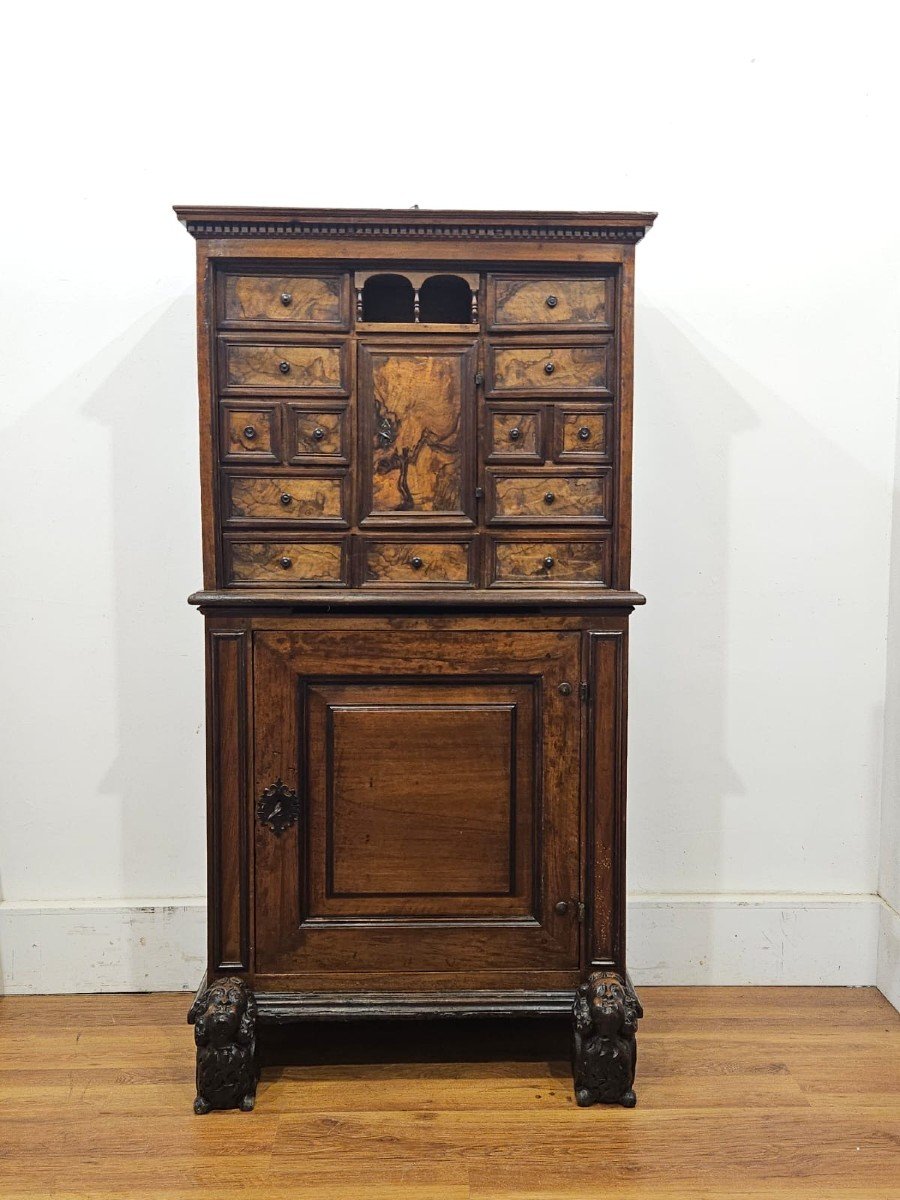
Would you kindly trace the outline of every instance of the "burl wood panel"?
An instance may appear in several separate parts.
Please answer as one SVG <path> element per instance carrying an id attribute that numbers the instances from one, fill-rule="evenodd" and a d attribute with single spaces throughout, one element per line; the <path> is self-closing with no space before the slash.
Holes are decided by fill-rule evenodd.
<path id="1" fill-rule="evenodd" d="M 492 583 L 502 584 L 545 586 L 569 583 L 607 585 L 609 581 L 611 544 L 608 538 L 588 540 L 496 540 L 493 545 Z"/>
<path id="2" fill-rule="evenodd" d="M 342 584 L 345 580 L 345 557 L 342 542 L 250 541 L 229 540 L 226 544 L 227 583 L 318 584 Z"/>
<path id="3" fill-rule="evenodd" d="M 327 710 L 325 753 L 331 764 L 331 776 L 326 781 L 328 810 L 326 884 L 329 896 L 430 897 L 509 895 L 514 878 L 511 821 L 514 814 L 513 750 L 515 706 L 474 701 L 467 705 L 442 703 L 440 686 L 416 703 L 384 704 L 379 687 L 362 687 L 354 698 L 345 695 Z M 467 780 L 466 793 L 461 795 L 456 781 L 463 774 Z"/>
<path id="4" fill-rule="evenodd" d="M 468 584 L 471 576 L 470 555 L 470 542 L 426 541 L 372 541 L 366 540 L 363 551 L 365 561 L 363 581 L 366 586 L 385 586 L 406 585 L 410 586 Z"/>
<path id="5" fill-rule="evenodd" d="M 246 817 L 247 758 L 245 713 L 245 679 L 247 636 L 242 632 L 213 631 L 208 638 L 209 687 L 210 774 L 209 785 L 212 802 L 210 808 L 210 959 L 217 969 L 249 969 L 249 927 L 248 920 L 249 886 Z"/>
<path id="6" fill-rule="evenodd" d="M 599 277 L 594 278 L 506 276 L 489 276 L 487 301 L 489 328 L 527 328 L 558 327 L 570 329 L 612 329 L 612 279 Z"/>
<path id="7" fill-rule="evenodd" d="M 543 447 L 541 413 L 539 409 L 510 411 L 493 409 L 488 412 L 488 461 L 524 461 L 536 463 L 543 461 Z"/>
<path id="8" fill-rule="evenodd" d="M 278 411 L 272 408 L 235 408 L 222 406 L 220 422 L 222 457 L 224 461 L 252 461 L 277 462 L 277 429 Z"/>
<path id="9" fill-rule="evenodd" d="M 226 480 L 227 508 L 229 519 L 246 521 L 340 521 L 343 517 L 343 477 L 337 475 L 320 477 L 296 476 L 231 476 Z"/>
<path id="10" fill-rule="evenodd" d="M 344 276 L 264 275 L 229 275 L 223 279 L 223 316 L 226 323 L 288 323 L 312 327 L 323 326 L 338 328 L 347 323 L 345 298 L 346 284 Z"/>
<path id="11" fill-rule="evenodd" d="M 364 499 L 363 515 L 459 515 L 471 512 L 473 460 L 470 429 L 474 377 L 473 347 L 412 347 L 382 348 L 369 345 L 360 346 L 359 411 L 371 457 L 365 462 L 368 495 Z"/>
<path id="12" fill-rule="evenodd" d="M 610 471 L 597 471 L 590 474 L 583 470 L 577 473 L 545 472 L 532 474 L 508 475 L 492 472 L 488 474 L 488 496 L 491 522 L 555 523 L 560 522 L 608 523 L 610 515 Z"/>
<path id="13" fill-rule="evenodd" d="M 582 345 L 521 345 L 509 343 L 491 345 L 488 352 L 489 382 L 491 394 L 532 394 L 545 395 L 557 392 L 583 394 L 604 394 L 609 392 L 610 372 L 609 366 L 610 342 L 606 340 Z"/>
<path id="14" fill-rule="evenodd" d="M 610 461 L 612 454 L 612 440 L 613 418 L 611 405 L 588 409 L 568 408 L 562 405 L 556 405 L 554 417 L 554 459 L 561 462 L 599 462 Z"/>
<path id="15" fill-rule="evenodd" d="M 292 406 L 289 410 L 289 462 L 301 462 L 325 459 L 342 462 L 347 462 L 346 429 L 347 413 L 342 410 L 305 410 Z"/>
<path id="16" fill-rule="evenodd" d="M 224 360 L 224 384 L 230 388 L 274 388 L 342 395 L 346 386 L 346 373 L 344 369 L 344 351 L 341 345 L 272 344 L 225 342 L 222 348 Z"/>
<path id="17" fill-rule="evenodd" d="M 464 986 L 500 986 L 519 970 L 554 973 L 578 970 L 580 927 L 572 911 L 557 912 L 556 903 L 580 893 L 579 820 L 581 704 L 578 697 L 582 640 L 576 632 L 402 630 L 387 617 L 376 629 L 319 630 L 307 633 L 273 629 L 254 633 L 255 788 L 258 795 L 278 777 L 301 794 L 301 819 L 279 837 L 257 823 L 255 869 L 257 971 L 264 975 L 284 973 L 302 990 L 327 990 L 331 980 L 353 974 L 356 989 L 366 990 L 366 975 L 383 980 L 389 972 L 435 974 L 437 988 L 455 977 Z M 337 896 L 327 882 L 329 812 L 328 795 L 334 795 L 334 754 L 329 755 L 328 714 L 343 709 L 396 710 L 396 728 L 403 731 L 405 710 L 422 714 L 414 736 L 389 736 L 380 720 L 377 727 L 406 765 L 397 770 L 375 746 L 376 734 L 365 733 L 365 754 L 352 751 L 360 723 L 347 727 L 345 778 L 352 781 L 355 803 L 374 811 L 356 814 L 372 837 L 375 818 L 408 807 L 410 824 L 425 839 L 412 849 L 414 879 L 427 879 L 429 860 L 446 888 L 449 871 L 462 871 L 467 885 L 495 883 L 501 859 L 498 815 L 508 802 L 490 793 L 511 777 L 488 750 L 484 777 L 461 739 L 459 710 L 487 710 L 515 705 L 515 812 L 503 835 L 514 848 L 515 880 L 503 894 L 469 895 L 456 890 L 431 897 L 402 892 Z M 427 812 L 457 814 L 470 834 L 464 854 L 446 854 L 451 866 L 437 861 L 442 851 L 427 829 Z M 385 887 L 384 870 L 349 823 L 342 825 L 343 851 L 374 880 L 366 887 Z M 477 725 L 465 727 L 465 741 L 481 748 L 489 726 Z M 486 806 L 482 822 L 468 799 L 473 785 Z M 431 765 L 428 749 L 433 740 L 440 749 L 440 770 Z M 466 855 L 477 863 L 477 880 L 463 860 Z M 533 833 L 520 825 L 531 814 Z M 385 850 L 389 830 L 378 835 Z M 446 836 L 459 840 L 448 823 Z M 405 868 L 392 852 L 397 871 Z"/>

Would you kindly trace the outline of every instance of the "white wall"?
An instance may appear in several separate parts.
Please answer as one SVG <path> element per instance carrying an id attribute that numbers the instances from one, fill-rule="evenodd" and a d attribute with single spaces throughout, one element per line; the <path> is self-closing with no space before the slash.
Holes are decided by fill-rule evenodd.
<path id="1" fill-rule="evenodd" d="M 2 253 L 3 661 L 0 954 L 7 988 L 181 985 L 200 959 L 200 930 L 193 914 L 160 952 L 143 947 L 132 916 L 142 906 L 194 914 L 204 886 L 201 620 L 183 602 L 200 581 L 193 316 L 193 244 L 169 211 L 172 203 L 660 209 L 660 220 L 638 251 L 634 582 L 651 600 L 633 619 L 630 888 L 639 895 L 631 958 L 645 980 L 753 975 L 778 980 L 872 982 L 876 892 L 898 362 L 895 34 L 885 5 L 858 3 L 849 22 L 817 5 L 596 4 L 530 12 L 508 5 L 267 6 L 265 10 L 165 4 L 18 10 L 18 32 L 1 84 L 8 127 Z M 75 930 L 91 942 L 78 971 L 52 948 Z M 740 969 L 727 965 L 736 938 L 744 955 Z M 832 948 L 851 929 L 843 964 Z"/>

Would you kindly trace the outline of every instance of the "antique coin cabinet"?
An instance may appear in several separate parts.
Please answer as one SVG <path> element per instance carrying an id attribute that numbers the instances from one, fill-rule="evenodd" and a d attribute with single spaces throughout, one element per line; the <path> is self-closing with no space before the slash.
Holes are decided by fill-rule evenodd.
<path id="1" fill-rule="evenodd" d="M 634 1104 L 635 1030 L 641 1010 L 626 973 L 624 876 L 627 626 L 632 608 L 643 602 L 629 578 L 634 254 L 654 214 L 314 210 L 183 207 L 175 211 L 197 243 L 198 322 L 204 589 L 191 598 L 205 617 L 207 646 L 209 891 L 208 972 L 191 1012 L 198 1049 L 198 1110 L 254 1104 L 258 1023 L 380 1016 L 570 1015 L 576 1100 Z"/>

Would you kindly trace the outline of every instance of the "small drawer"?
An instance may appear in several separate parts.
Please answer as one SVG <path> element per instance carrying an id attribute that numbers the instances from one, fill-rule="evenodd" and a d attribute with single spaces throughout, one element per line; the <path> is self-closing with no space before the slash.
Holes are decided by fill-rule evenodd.
<path id="1" fill-rule="evenodd" d="M 344 500 L 345 476 L 337 475 L 315 477 L 303 476 L 232 476 L 225 478 L 225 510 L 227 522 L 243 524 L 270 522 L 283 522 L 344 524 L 345 505 Z"/>
<path id="2" fill-rule="evenodd" d="M 589 343 L 543 345 L 507 343 L 491 343 L 488 352 L 488 394 L 497 398 L 518 395 L 544 396 L 559 393 L 570 395 L 610 396 L 610 372 L 611 340 L 605 339 Z"/>
<path id="3" fill-rule="evenodd" d="M 347 389 L 346 343 L 320 344 L 298 344 L 224 341 L 219 344 L 223 387 L 239 391 L 243 389 L 274 389 L 330 395 L 344 395 Z"/>
<path id="4" fill-rule="evenodd" d="M 223 462 L 254 462 L 275 463 L 280 461 L 278 450 L 278 409 L 270 406 L 251 407 L 223 404 L 220 410 L 220 435 L 221 457 Z"/>
<path id="5" fill-rule="evenodd" d="M 450 541 L 418 540 L 364 540 L 363 545 L 363 585 L 367 587 L 401 587 L 470 586 L 473 578 L 471 540 Z"/>
<path id="6" fill-rule="evenodd" d="M 349 329 L 349 275 L 253 275 L 225 274 L 220 280 L 220 299 L 219 320 L 222 327 L 290 326 L 296 329 Z"/>
<path id="7" fill-rule="evenodd" d="M 607 470 L 589 472 L 583 469 L 577 472 L 545 472 L 513 475 L 495 471 L 487 472 L 487 510 L 491 524 L 541 524 L 570 523 L 610 524 L 611 473 Z"/>
<path id="8" fill-rule="evenodd" d="M 307 585 L 321 585 L 343 586 L 346 581 L 346 552 L 344 541 L 301 542 L 297 541 L 245 540 L 230 539 L 225 542 L 226 560 L 226 582 L 232 584 Z"/>
<path id="9" fill-rule="evenodd" d="M 602 538 L 538 539 L 491 540 L 489 559 L 489 581 L 491 586 L 523 586 L 546 587 L 577 584 L 608 587 L 610 578 L 611 550 L 611 539 L 607 536 Z"/>
<path id="10" fill-rule="evenodd" d="M 324 462 L 345 466 L 348 462 L 347 410 L 341 408 L 324 408 L 306 409 L 291 405 L 288 410 L 288 462 L 293 463 L 311 463 Z"/>
<path id="11" fill-rule="evenodd" d="M 492 330 L 522 331 L 555 328 L 566 330 L 602 331 L 613 329 L 613 280 L 607 277 L 580 278 L 526 275 L 488 275 L 486 292 L 488 328 Z"/>
<path id="12" fill-rule="evenodd" d="M 487 416 L 487 462 L 514 462 L 543 463 L 543 446 L 541 412 L 539 407 L 529 409 L 505 410 L 489 408 Z"/>
<path id="13" fill-rule="evenodd" d="M 573 407 L 557 404 L 554 411 L 553 457 L 557 462 L 607 462 L 611 460 L 612 446 L 612 407 L 608 405 L 593 407 Z"/>

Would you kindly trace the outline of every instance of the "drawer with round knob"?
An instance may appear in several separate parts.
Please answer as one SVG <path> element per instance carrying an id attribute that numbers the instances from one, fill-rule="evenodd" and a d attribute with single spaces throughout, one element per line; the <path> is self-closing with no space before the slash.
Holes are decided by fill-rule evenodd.
<path id="1" fill-rule="evenodd" d="M 486 462 L 513 462 L 538 464 L 544 462 L 542 423 L 542 410 L 538 405 L 526 409 L 522 408 L 501 410 L 495 407 L 489 408 L 486 418 Z"/>
<path id="2" fill-rule="evenodd" d="M 349 274 L 240 274 L 224 273 L 218 279 L 219 313 L 219 328 L 289 327 L 293 329 L 349 329 L 350 296 Z"/>
<path id="3" fill-rule="evenodd" d="M 450 540 L 394 539 L 364 539 L 362 543 L 362 582 L 364 587 L 450 587 L 473 586 L 473 559 L 471 539 Z"/>
<path id="4" fill-rule="evenodd" d="M 287 461 L 293 464 L 323 464 L 346 465 L 349 461 L 348 411 L 340 407 L 322 407 L 308 408 L 290 404 L 287 411 Z"/>
<path id="5" fill-rule="evenodd" d="M 553 458 L 558 462 L 607 462 L 611 460 L 613 440 L 613 414 L 611 405 L 589 406 L 570 406 L 559 403 L 554 407 L 553 420 Z"/>
<path id="6" fill-rule="evenodd" d="M 535 471 L 512 474 L 493 467 L 485 475 L 488 524 L 586 524 L 605 525 L 610 523 L 612 492 L 610 470 Z"/>
<path id="7" fill-rule="evenodd" d="M 347 572 L 347 559 L 345 539 L 314 541 L 252 540 L 241 538 L 228 538 L 225 543 L 226 583 L 230 585 L 305 586 L 342 586 L 346 584 Z"/>
<path id="8" fill-rule="evenodd" d="M 544 587 L 580 585 L 609 586 L 611 563 L 611 535 L 588 538 L 583 536 L 491 539 L 488 556 L 489 586 L 502 587 L 526 586 Z"/>
<path id="9" fill-rule="evenodd" d="M 347 364 L 347 346 L 345 341 L 323 342 L 272 342 L 240 340 L 235 336 L 219 341 L 219 362 L 221 387 L 230 394 L 243 394 L 268 390 L 323 395 L 346 395 L 349 376 Z"/>
<path id="10" fill-rule="evenodd" d="M 248 406 L 243 405 L 237 406 L 225 403 L 221 407 L 219 417 L 219 429 L 221 460 L 226 463 L 276 463 L 280 461 L 278 441 L 279 423 L 279 409 L 272 405 Z"/>
<path id="11" fill-rule="evenodd" d="M 564 277 L 505 274 L 488 275 L 486 296 L 488 329 L 513 332 L 546 329 L 558 329 L 568 331 L 606 331 L 614 329 L 614 286 L 612 277 Z"/>
<path id="12" fill-rule="evenodd" d="M 224 483 L 223 511 L 228 524 L 256 525 L 292 523 L 345 525 L 347 476 L 339 474 L 323 476 L 234 475 L 225 476 Z"/>
<path id="13" fill-rule="evenodd" d="M 496 399 L 513 399 L 517 396 L 550 397 L 557 393 L 566 398 L 579 397 L 605 398 L 611 395 L 612 360 L 612 341 L 608 336 L 591 340 L 532 342 L 496 341 L 488 345 L 486 395 Z"/>

